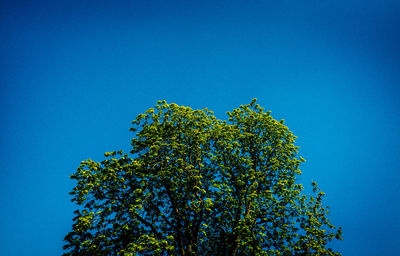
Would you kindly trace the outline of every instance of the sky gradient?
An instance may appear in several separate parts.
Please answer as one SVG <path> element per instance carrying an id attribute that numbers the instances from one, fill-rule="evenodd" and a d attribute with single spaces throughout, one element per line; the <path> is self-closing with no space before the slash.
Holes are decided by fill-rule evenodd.
<path id="1" fill-rule="evenodd" d="M 221 119 L 227 119 L 226 112 L 257 98 L 259 104 L 272 112 L 273 118 L 286 120 L 286 124 L 298 138 L 300 153 L 307 161 L 301 167 L 303 174 L 299 181 L 307 186 L 314 179 L 326 194 L 326 202 L 331 208 L 331 223 L 343 227 L 343 240 L 331 245 L 346 256 L 371 255 L 400 255 L 400 181 L 400 47 L 400 1 L 394 1 L 184 1 L 65 1 L 35 1 L 1 0 L 0 5 L 0 111 L 2 119 L 0 127 L 0 254 L 5 256 L 36 255 L 62 255 L 63 238 L 71 229 L 74 207 L 68 194 L 74 185 L 69 178 L 81 161 L 89 158 L 100 162 L 104 152 L 122 149 L 129 150 L 131 121 L 160 100 L 201 109 L 208 107 Z"/>

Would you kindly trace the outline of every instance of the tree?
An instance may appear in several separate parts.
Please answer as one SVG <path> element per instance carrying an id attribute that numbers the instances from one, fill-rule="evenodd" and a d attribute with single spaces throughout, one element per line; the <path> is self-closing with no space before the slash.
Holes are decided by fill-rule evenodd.
<path id="1" fill-rule="evenodd" d="M 333 226 L 327 218 L 328 211 L 321 201 L 325 193 L 320 191 L 316 183 L 312 183 L 314 194 L 306 196 L 301 185 L 296 183 L 296 177 L 301 174 L 298 166 L 305 160 L 298 155 L 298 147 L 294 145 L 295 137 L 282 120 L 276 121 L 256 103 L 255 98 L 250 104 L 242 106 L 228 113 L 228 121 L 220 121 L 207 109 L 197 110 L 160 101 L 155 106 L 136 118 L 131 129 L 134 133 L 131 143 L 132 149 L 128 155 L 121 151 L 105 153 L 106 160 L 99 162 L 84 160 L 71 178 L 78 182 L 71 194 L 79 207 L 76 211 L 72 230 L 65 238 L 65 255 L 230 255 L 341 255 L 328 247 L 328 242 L 334 239 L 341 239 L 341 229 Z"/>

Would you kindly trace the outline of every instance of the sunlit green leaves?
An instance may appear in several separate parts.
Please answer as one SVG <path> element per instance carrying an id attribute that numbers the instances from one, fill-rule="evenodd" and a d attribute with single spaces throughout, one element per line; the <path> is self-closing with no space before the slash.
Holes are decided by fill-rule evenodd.
<path id="1" fill-rule="evenodd" d="M 270 111 L 266 112 L 253 99 L 250 104 L 241 106 L 228 113 L 228 121 L 217 120 L 208 109 L 200 110 L 159 101 L 156 106 L 137 116 L 130 130 L 134 133 L 131 142 L 132 149 L 128 155 L 119 150 L 105 153 L 106 159 L 101 162 L 90 160 L 83 161 L 71 178 L 78 183 L 70 194 L 83 211 L 76 211 L 72 230 L 65 238 L 66 255 L 303 255 L 339 255 L 328 248 L 328 241 L 341 238 L 341 229 L 336 230 L 327 217 L 328 212 L 322 202 L 324 193 L 320 191 L 316 183 L 312 184 L 315 195 L 309 196 L 303 195 L 301 184 L 296 184 L 296 177 L 301 174 L 299 164 L 305 160 L 298 155 L 298 147 L 294 145 L 296 138 L 283 122 L 272 119 Z"/>

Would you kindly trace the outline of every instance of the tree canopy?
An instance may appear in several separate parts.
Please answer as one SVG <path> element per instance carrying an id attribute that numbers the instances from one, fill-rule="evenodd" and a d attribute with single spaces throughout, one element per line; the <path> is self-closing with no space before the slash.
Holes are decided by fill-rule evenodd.
<path id="1" fill-rule="evenodd" d="M 323 204 L 324 193 L 320 191 L 316 183 L 312 182 L 313 194 L 307 195 L 295 180 L 301 173 L 299 166 L 305 160 L 298 155 L 298 147 L 294 144 L 296 138 L 282 120 L 278 121 L 256 103 L 255 98 L 250 104 L 241 106 L 228 113 L 228 121 L 219 120 L 208 109 L 200 110 L 159 101 L 156 106 L 137 116 L 130 129 L 134 134 L 131 141 L 131 152 L 116 151 L 105 153 L 105 160 L 98 162 L 91 160 L 83 161 L 71 178 L 77 182 L 71 194 L 79 209 L 75 211 L 72 230 L 65 237 L 65 255 L 218 255 L 222 256 L 249 255 L 341 255 L 329 248 L 329 242 L 334 239 L 341 239 L 341 229 L 333 226 L 327 216 L 329 208 Z"/>

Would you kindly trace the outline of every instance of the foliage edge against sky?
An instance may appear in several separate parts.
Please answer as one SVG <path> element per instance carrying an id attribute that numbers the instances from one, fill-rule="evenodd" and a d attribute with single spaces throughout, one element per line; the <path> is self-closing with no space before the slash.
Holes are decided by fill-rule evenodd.
<path id="1" fill-rule="evenodd" d="M 341 228 L 335 228 L 327 217 L 328 209 L 322 203 L 324 193 L 320 191 L 316 183 L 312 183 L 314 195 L 305 195 L 301 184 L 296 184 L 296 177 L 301 174 L 299 164 L 305 160 L 298 155 L 298 147 L 294 145 L 296 138 L 283 121 L 277 121 L 253 100 L 250 104 L 241 106 L 228 113 L 228 121 L 218 120 L 209 109 L 197 110 L 160 100 L 156 106 L 137 116 L 131 129 L 134 135 L 131 141 L 132 149 L 128 155 L 120 151 L 105 153 L 106 159 L 101 162 L 90 160 L 83 161 L 71 178 L 78 183 L 71 193 L 72 199 L 79 207 L 76 211 L 72 230 L 65 238 L 65 255 L 261 255 L 340 255 L 329 247 L 328 241 L 341 238 Z"/>

